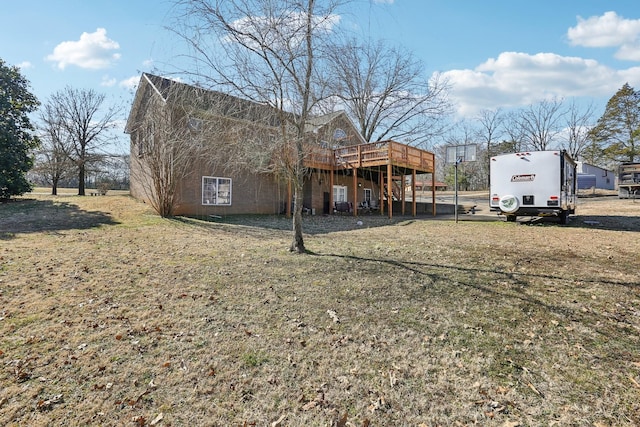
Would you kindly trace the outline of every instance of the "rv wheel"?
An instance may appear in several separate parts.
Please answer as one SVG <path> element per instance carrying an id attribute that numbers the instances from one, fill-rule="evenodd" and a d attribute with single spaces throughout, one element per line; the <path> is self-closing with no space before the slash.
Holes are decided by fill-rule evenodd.
<path id="1" fill-rule="evenodd" d="M 506 195 L 499 199 L 499 207 L 503 212 L 508 213 L 513 213 L 517 211 L 519 207 L 519 203 L 517 198 L 512 195 Z"/>
<path id="2" fill-rule="evenodd" d="M 559 216 L 560 224 L 564 225 L 568 224 L 569 211 L 563 210 L 560 214 Z"/>

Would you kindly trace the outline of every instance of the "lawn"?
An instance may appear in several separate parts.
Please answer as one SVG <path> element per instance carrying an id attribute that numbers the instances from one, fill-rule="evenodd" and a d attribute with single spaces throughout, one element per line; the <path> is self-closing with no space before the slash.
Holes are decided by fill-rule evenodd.
<path id="1" fill-rule="evenodd" d="M 509 223 L 490 217 L 463 216 L 457 224 L 450 219 L 363 217 L 361 226 L 351 217 L 305 217 L 307 256 L 287 252 L 291 237 L 286 219 L 277 217 L 225 218 L 212 222 L 186 218 L 160 219 L 145 205 L 119 194 L 100 197 L 52 196 L 37 194 L 0 206 L 0 425 L 19 426 L 77 425 L 132 426 L 458 426 L 632 426 L 640 424 L 640 202 L 610 198 L 583 199 L 568 227 L 549 222 Z"/>

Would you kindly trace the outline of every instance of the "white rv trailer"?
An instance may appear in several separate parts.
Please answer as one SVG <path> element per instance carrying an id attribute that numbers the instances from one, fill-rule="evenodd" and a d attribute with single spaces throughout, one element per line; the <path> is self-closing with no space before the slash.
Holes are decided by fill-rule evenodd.
<path id="1" fill-rule="evenodd" d="M 507 221 L 515 221 L 517 216 L 557 216 L 562 224 L 567 224 L 568 215 L 575 213 L 577 197 L 577 183 L 576 162 L 564 151 L 532 151 L 506 154 L 491 157 L 490 166 L 490 209 L 506 216 Z"/>

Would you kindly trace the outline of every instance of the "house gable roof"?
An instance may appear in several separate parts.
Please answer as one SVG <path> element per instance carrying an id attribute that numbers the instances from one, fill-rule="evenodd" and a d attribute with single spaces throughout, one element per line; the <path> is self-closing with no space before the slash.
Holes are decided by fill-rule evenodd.
<path id="1" fill-rule="evenodd" d="M 355 135 L 358 140 L 357 143 L 360 144 L 366 143 L 366 141 L 358 131 L 344 111 L 340 110 L 341 111 L 332 112 L 324 115 L 311 117 L 307 122 L 305 126 L 305 132 L 310 133 L 310 132 L 317 133 L 331 126 L 335 127 L 334 131 L 340 129 L 340 124 L 350 127 L 352 129 L 341 129 L 347 135 Z M 338 141 L 341 137 L 334 137 Z"/>
<path id="2" fill-rule="evenodd" d="M 216 115 L 241 120 L 245 120 L 271 127 L 279 126 L 281 122 L 276 110 L 272 106 L 255 102 L 220 92 L 203 88 L 147 73 L 142 73 L 125 129 L 125 133 L 131 133 L 144 113 L 145 104 L 151 96 L 158 96 L 162 103 L 180 106 L 190 110 L 200 111 L 208 115 Z M 317 133 L 332 123 L 338 120 L 344 121 L 352 128 L 350 134 L 356 134 L 360 144 L 366 142 L 343 110 L 323 115 L 310 117 L 303 131 Z"/>

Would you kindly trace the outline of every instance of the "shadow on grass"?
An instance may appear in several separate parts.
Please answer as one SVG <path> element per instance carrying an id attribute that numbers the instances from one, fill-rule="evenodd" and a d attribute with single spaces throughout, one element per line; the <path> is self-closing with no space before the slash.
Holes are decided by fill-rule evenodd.
<path id="1" fill-rule="evenodd" d="M 426 276 L 433 280 L 438 278 L 442 278 L 442 274 L 425 273 L 424 268 L 455 271 L 462 273 L 475 275 L 480 274 L 486 274 L 498 276 L 509 280 L 517 285 L 525 286 L 529 284 L 528 278 L 545 279 L 562 281 L 566 281 L 567 277 L 549 274 L 541 274 L 514 272 L 505 271 L 500 269 L 493 269 L 447 265 L 413 261 L 400 261 L 383 258 L 372 258 L 335 254 L 307 251 L 308 255 L 340 258 L 358 261 L 381 263 L 406 270 L 411 273 Z M 608 285 L 621 286 L 632 288 L 640 288 L 640 281 L 632 282 L 586 278 L 581 278 L 580 281 L 586 283 L 600 283 Z"/>
<path id="2" fill-rule="evenodd" d="M 472 289 L 486 296 L 489 301 L 515 301 L 537 307 L 550 313 L 554 313 L 568 319 L 576 320 L 591 317 L 594 324 L 608 314 L 595 311 L 587 313 L 565 304 L 563 299 L 554 300 L 552 296 L 546 301 L 541 297 L 535 296 L 541 290 L 536 287 L 536 281 L 566 283 L 568 278 L 557 275 L 540 273 L 518 272 L 507 271 L 500 269 L 469 267 L 412 261 L 401 261 L 383 258 L 373 258 L 331 253 L 318 253 L 307 251 L 312 256 L 347 259 L 345 260 L 386 265 L 396 269 L 404 270 L 406 275 L 420 278 L 421 286 L 415 286 L 410 292 L 413 298 L 422 298 L 429 289 L 437 287 L 444 283 L 457 285 L 468 289 Z M 589 283 L 633 289 L 640 289 L 640 281 L 630 282 L 611 280 L 597 278 L 583 277 L 576 280 L 582 283 Z M 507 287 L 493 285 L 502 281 L 508 283 Z M 635 332 L 631 330 L 632 326 L 628 325 L 631 335 L 635 336 Z M 604 330 L 600 330 L 600 334 L 607 335 Z"/>
<path id="3" fill-rule="evenodd" d="M 579 215 L 575 216 L 571 216 L 568 225 L 560 225 L 558 219 L 553 217 L 543 218 L 536 217 L 526 221 L 522 221 L 521 224 L 532 225 L 540 225 L 566 227 L 572 228 L 595 229 L 614 231 L 640 231 L 640 217 L 616 215 Z"/>
<path id="4" fill-rule="evenodd" d="M 0 205 L 0 240 L 10 240 L 20 233 L 30 233 L 46 231 L 56 231 L 76 229 L 87 229 L 97 227 L 101 225 L 113 225 L 118 223 L 109 215 L 103 212 L 86 211 L 71 203 L 47 200 L 25 199 L 17 199 Z"/>
<path id="5" fill-rule="evenodd" d="M 419 220 L 420 217 L 397 216 L 392 219 L 379 215 L 365 215 L 357 217 L 342 215 L 324 215 L 310 216 L 304 215 L 302 223 L 303 233 L 309 235 L 320 235 L 335 232 L 339 232 L 401 224 L 405 222 Z M 180 222 L 204 228 L 221 229 L 228 231 L 234 231 L 230 226 L 242 226 L 244 233 L 250 228 L 263 231 L 274 230 L 292 232 L 292 219 L 282 215 L 230 215 L 222 217 L 212 217 L 200 216 L 194 217 L 184 216 L 172 218 Z"/>
<path id="6" fill-rule="evenodd" d="M 575 217 L 571 217 L 570 223 L 567 225 L 570 227 L 579 228 L 600 229 L 614 231 L 631 231 L 640 232 L 640 216 L 599 215 L 579 215 Z"/>
<path id="7" fill-rule="evenodd" d="M 596 229 L 612 231 L 640 231 L 640 216 L 608 215 L 576 215 L 570 217 L 568 225 L 562 225 L 557 217 L 534 217 L 526 216 L 518 217 L 516 224 L 520 225 L 533 226 L 562 227 L 589 229 Z M 475 216 L 467 215 L 462 215 L 458 218 L 460 222 L 478 221 L 479 222 L 506 222 L 505 218 L 498 216 L 492 217 L 479 215 Z"/>

